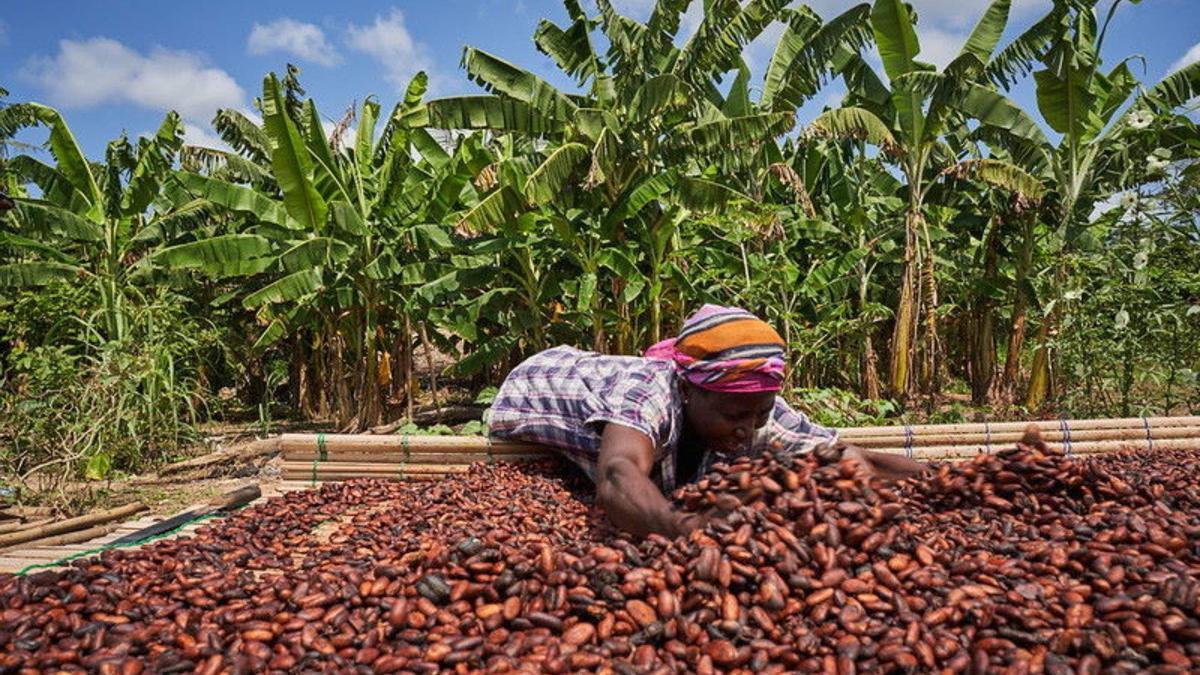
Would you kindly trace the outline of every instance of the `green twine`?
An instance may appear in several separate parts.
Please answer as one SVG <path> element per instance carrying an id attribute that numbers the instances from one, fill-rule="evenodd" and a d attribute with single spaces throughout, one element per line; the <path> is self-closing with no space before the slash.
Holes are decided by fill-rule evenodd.
<path id="1" fill-rule="evenodd" d="M 494 456 L 492 452 L 492 441 L 490 437 L 490 430 L 485 434 L 486 452 L 486 464 L 490 465 L 494 464 L 495 460 Z"/>
<path id="2" fill-rule="evenodd" d="M 119 544 L 108 544 L 92 549 L 79 552 L 48 563 L 37 563 L 29 565 L 15 573 L 15 576 L 24 576 L 33 570 L 57 567 L 77 559 L 101 553 L 115 549 L 139 546 L 174 535 L 184 528 L 197 522 L 226 515 L 220 512 L 215 512 L 200 516 L 185 522 L 166 532 L 136 541 Z"/>
<path id="3" fill-rule="evenodd" d="M 328 457 L 326 442 L 326 437 L 325 433 L 317 433 L 317 456 L 313 462 L 311 472 L 311 486 L 315 488 L 317 481 L 317 470 L 319 462 L 327 461 Z"/>

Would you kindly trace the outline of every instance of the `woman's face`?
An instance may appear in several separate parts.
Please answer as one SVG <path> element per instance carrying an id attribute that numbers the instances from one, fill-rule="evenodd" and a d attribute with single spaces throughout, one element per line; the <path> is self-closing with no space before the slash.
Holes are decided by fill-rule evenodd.
<path id="1" fill-rule="evenodd" d="M 774 405 L 776 392 L 742 393 L 725 393 L 706 390 L 682 381 L 685 415 L 689 429 L 707 448 L 724 453 L 738 452 L 746 448 L 757 430 L 767 423 Z"/>

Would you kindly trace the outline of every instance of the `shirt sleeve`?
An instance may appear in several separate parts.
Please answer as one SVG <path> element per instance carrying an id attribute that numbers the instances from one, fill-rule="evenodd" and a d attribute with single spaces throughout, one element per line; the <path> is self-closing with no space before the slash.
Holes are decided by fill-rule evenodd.
<path id="1" fill-rule="evenodd" d="M 614 423 L 640 431 L 649 437 L 657 452 L 662 450 L 669 432 L 671 409 L 671 393 L 668 386 L 660 379 L 632 373 L 629 377 L 621 379 L 608 391 L 598 394 L 592 414 L 584 422 L 598 432 L 605 423 Z"/>
<path id="2" fill-rule="evenodd" d="M 836 442 L 838 438 L 837 430 L 813 423 L 804 413 L 794 410 L 782 397 L 777 397 L 771 417 L 767 424 L 757 432 L 754 444 L 756 452 L 760 452 L 775 448 L 794 453 L 808 452 L 818 447 Z"/>

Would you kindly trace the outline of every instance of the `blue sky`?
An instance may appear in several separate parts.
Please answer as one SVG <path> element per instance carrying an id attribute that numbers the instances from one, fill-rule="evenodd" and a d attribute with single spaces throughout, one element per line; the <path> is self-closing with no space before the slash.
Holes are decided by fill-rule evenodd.
<path id="1" fill-rule="evenodd" d="M 219 107 L 250 108 L 265 73 L 292 61 L 302 68 L 302 82 L 329 118 L 338 118 L 351 102 L 373 93 L 389 107 L 412 74 L 422 68 L 431 74 L 435 96 L 477 92 L 458 67 L 462 47 L 468 44 L 488 50 L 566 86 L 550 61 L 535 50 L 530 37 L 540 17 L 565 24 L 565 11 L 556 0 L 460 0 L 330 3 L 310 0 L 173 3 L 127 0 L 115 2 L 47 0 L 35 2 L 8 2 L 0 19 L 0 86 L 11 90 L 11 101 L 38 100 L 61 108 L 89 156 L 100 157 L 106 142 L 126 130 L 132 136 L 155 129 L 166 109 L 177 109 L 188 123 L 188 141 L 204 145 L 218 142 L 207 123 Z M 1135 53 L 1146 58 L 1146 81 L 1155 81 L 1181 63 L 1200 60 L 1200 0 L 1145 0 L 1138 7 L 1123 3 L 1105 46 L 1108 65 Z M 920 32 L 925 59 L 942 64 L 954 55 L 989 0 L 913 0 L 921 19 Z M 1014 0 L 1010 37 L 1050 7 L 1050 0 Z M 747 51 L 751 66 L 760 74 L 781 28 L 777 24 Z M 840 96 L 841 87 L 835 81 L 800 113 L 802 123 Z M 645 18 L 654 0 L 612 0 L 619 10 L 637 18 Z M 847 0 L 812 0 L 808 3 L 826 18 L 851 5 Z M 703 0 L 695 0 L 684 21 L 685 30 L 695 26 Z M 1030 109 L 1034 106 L 1028 87 L 1021 87 L 1012 95 Z M 21 137 L 35 143 L 42 139 L 36 134 Z"/>

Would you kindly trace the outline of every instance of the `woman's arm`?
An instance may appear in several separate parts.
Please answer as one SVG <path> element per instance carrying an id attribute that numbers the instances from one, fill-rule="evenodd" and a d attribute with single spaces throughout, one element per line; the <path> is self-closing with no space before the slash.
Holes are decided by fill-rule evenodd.
<path id="1" fill-rule="evenodd" d="M 653 465 L 655 449 L 649 437 L 639 431 L 610 422 L 604 428 L 596 473 L 597 501 L 615 525 L 640 537 L 652 532 L 668 536 L 680 536 L 700 525 L 701 517 L 695 514 L 684 515 L 671 508 L 671 504 L 649 478 Z"/>
<path id="2" fill-rule="evenodd" d="M 899 455 L 869 451 L 852 445 L 848 445 L 843 448 L 843 458 L 855 459 L 874 476 L 889 480 L 899 480 L 919 474 L 927 470 L 928 466 L 921 462 Z"/>
<path id="3" fill-rule="evenodd" d="M 813 447 L 814 443 L 828 448 L 831 441 L 832 447 L 841 452 L 843 457 L 854 459 L 872 474 L 884 479 L 897 480 L 918 474 L 928 468 L 924 464 L 902 456 L 874 452 L 836 441 L 836 431 L 813 423 L 806 415 L 793 409 L 781 397 L 776 399 L 775 409 L 772 418 L 772 428 L 768 430 L 768 437 L 786 447 Z"/>

